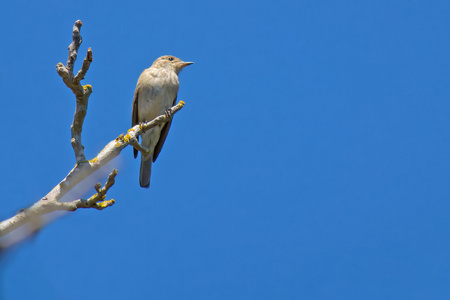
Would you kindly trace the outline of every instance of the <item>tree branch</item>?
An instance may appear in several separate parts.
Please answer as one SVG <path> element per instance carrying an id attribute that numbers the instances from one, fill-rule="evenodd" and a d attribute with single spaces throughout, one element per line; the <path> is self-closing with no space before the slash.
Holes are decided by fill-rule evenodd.
<path id="1" fill-rule="evenodd" d="M 101 152 L 94 158 L 87 162 L 84 152 L 84 148 L 81 142 L 81 134 L 89 98 L 93 88 L 89 85 L 82 86 L 80 82 L 85 76 L 92 61 L 92 51 L 89 47 L 81 68 L 75 77 L 72 72 L 82 40 L 80 33 L 82 22 L 77 20 L 73 28 L 73 39 L 69 47 L 69 54 L 67 64 L 58 63 L 56 67 L 58 73 L 62 78 L 66 86 L 72 90 L 76 98 L 76 108 L 71 130 L 71 141 L 76 159 L 76 165 L 61 182 L 57 185 L 46 195 L 27 209 L 22 209 L 14 216 L 0 223 L 0 238 L 26 224 L 33 224 L 30 234 L 36 232 L 43 225 L 42 216 L 55 211 L 74 211 L 80 208 L 92 208 L 101 210 L 114 204 L 115 200 L 106 200 L 106 194 L 113 185 L 118 171 L 114 169 L 110 174 L 104 186 L 99 183 L 95 184 L 96 193 L 88 199 L 79 199 L 68 202 L 59 201 L 80 182 L 118 156 L 124 148 L 131 144 L 141 151 L 146 150 L 137 141 L 139 136 L 148 130 L 171 119 L 167 114 L 162 115 L 149 122 L 136 125 L 107 144 Z M 172 115 L 183 108 L 185 102 L 181 101 L 176 105 L 172 107 Z"/>
<path id="2" fill-rule="evenodd" d="M 103 197 L 109 189 L 114 183 L 114 179 L 117 174 L 117 170 L 113 170 L 108 179 L 103 189 L 98 190 L 95 195 L 86 200 L 80 199 L 70 202 L 59 202 L 59 200 L 76 186 L 76 185 L 120 154 L 122 150 L 130 144 L 131 140 L 136 139 L 146 131 L 160 124 L 163 124 L 171 119 L 165 114 L 159 116 L 151 121 L 146 123 L 136 125 L 128 130 L 127 134 L 121 134 L 115 139 L 109 142 L 99 154 L 93 159 L 79 163 L 71 170 L 67 176 L 44 197 L 30 207 L 21 211 L 10 219 L 0 222 L 0 237 L 39 217 L 51 212 L 63 210 L 69 211 L 73 211 L 79 208 L 90 208 L 103 209 L 114 204 L 114 200 L 105 201 L 98 203 L 96 202 L 104 199 Z M 183 108 L 185 102 L 181 101 L 178 104 L 170 108 L 173 115 Z"/>
<path id="3" fill-rule="evenodd" d="M 97 183 L 94 187 L 96 190 L 98 192 L 86 200 L 82 199 L 75 200 L 71 202 L 59 202 L 59 207 L 60 205 L 61 210 L 74 211 L 80 208 L 94 208 L 98 210 L 101 210 L 107 207 L 111 206 L 115 203 L 114 199 L 109 200 L 105 200 L 106 196 L 106 193 L 109 189 L 115 182 L 115 177 L 118 172 L 115 168 L 109 176 L 108 179 L 103 188 L 102 188 L 100 183 Z"/>
<path id="4" fill-rule="evenodd" d="M 73 74 L 73 69 L 77 56 L 78 50 L 82 42 L 82 38 L 80 34 L 80 29 L 82 25 L 82 24 L 81 20 L 77 20 L 74 25 L 73 28 L 72 42 L 69 46 L 68 48 L 69 52 L 68 59 L 66 65 L 67 70 Z"/>
<path id="5" fill-rule="evenodd" d="M 93 60 L 92 48 L 88 48 L 87 54 L 83 62 L 82 67 L 78 72 L 73 81 L 75 84 L 79 84 L 80 81 L 83 80 L 90 66 L 90 64 Z"/>
<path id="6" fill-rule="evenodd" d="M 73 122 L 71 128 L 71 142 L 75 155 L 77 164 L 78 163 L 86 160 L 84 152 L 84 147 L 81 141 L 81 134 L 83 125 L 87 110 L 89 96 L 92 92 L 92 87 L 89 85 L 82 86 L 80 82 L 85 76 L 93 59 L 92 48 L 88 49 L 86 57 L 83 62 L 82 67 L 79 71 L 76 76 L 74 76 L 73 69 L 78 54 L 78 50 L 82 42 L 82 38 L 80 34 L 80 29 L 82 25 L 81 21 L 77 20 L 73 27 L 72 42 L 68 48 L 69 53 L 67 62 L 65 67 L 62 63 L 58 63 L 56 67 L 58 73 L 62 78 L 67 87 L 70 88 L 76 97 L 76 107 Z"/>

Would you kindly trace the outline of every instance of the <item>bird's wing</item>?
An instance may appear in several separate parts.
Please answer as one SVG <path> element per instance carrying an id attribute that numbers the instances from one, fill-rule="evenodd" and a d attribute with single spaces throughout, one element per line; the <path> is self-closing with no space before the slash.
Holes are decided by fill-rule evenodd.
<path id="1" fill-rule="evenodd" d="M 166 122 L 161 131 L 159 140 L 158 141 L 154 149 L 153 156 L 153 162 L 155 162 L 162 148 L 168 134 L 172 121 L 171 119 L 170 121 Z M 175 97 L 175 98 L 172 105 L 173 107 L 175 105 L 177 97 Z"/>
<path id="2" fill-rule="evenodd" d="M 134 126 L 138 124 L 138 99 L 139 93 L 137 87 L 134 96 L 134 98 L 132 104 L 132 126 Z M 136 158 L 138 153 L 137 149 L 133 148 L 134 158 Z M 139 141 L 139 136 L 138 139 Z"/>

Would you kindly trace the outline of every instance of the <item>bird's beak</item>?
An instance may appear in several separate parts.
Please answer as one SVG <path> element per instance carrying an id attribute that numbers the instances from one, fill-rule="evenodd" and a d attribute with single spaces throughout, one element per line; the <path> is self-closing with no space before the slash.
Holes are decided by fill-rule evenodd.
<path id="1" fill-rule="evenodd" d="M 193 62 L 182 62 L 180 63 L 181 67 L 182 68 L 183 68 L 189 65 L 193 64 Z"/>

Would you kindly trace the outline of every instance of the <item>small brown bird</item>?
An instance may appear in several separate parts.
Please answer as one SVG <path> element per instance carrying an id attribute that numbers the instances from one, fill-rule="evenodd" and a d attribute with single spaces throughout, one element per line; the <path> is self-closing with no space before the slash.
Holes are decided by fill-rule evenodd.
<path id="1" fill-rule="evenodd" d="M 140 123 L 149 121 L 164 113 L 175 104 L 179 87 L 178 75 L 183 68 L 194 63 L 190 62 L 185 62 L 173 56 L 168 55 L 160 57 L 154 61 L 151 67 L 143 71 L 138 80 L 134 95 L 132 106 L 132 126 Z M 155 162 L 162 148 L 171 125 L 172 120 L 165 123 L 166 124 L 159 125 L 145 132 L 142 136 L 142 145 L 150 149 L 149 153 L 141 156 L 140 174 L 139 178 L 140 186 L 148 188 L 150 184 L 150 180 L 152 163 Z M 134 157 L 137 158 L 137 150 L 134 148 Z"/>

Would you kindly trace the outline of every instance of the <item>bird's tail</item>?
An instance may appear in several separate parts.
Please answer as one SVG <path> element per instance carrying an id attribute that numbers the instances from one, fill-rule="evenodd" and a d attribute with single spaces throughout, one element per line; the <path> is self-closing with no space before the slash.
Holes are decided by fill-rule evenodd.
<path id="1" fill-rule="evenodd" d="M 140 172 L 139 180 L 141 188 L 142 187 L 149 188 L 150 182 L 151 173 L 152 161 L 152 157 L 153 155 L 149 154 L 151 155 L 144 155 L 141 157 Z"/>

